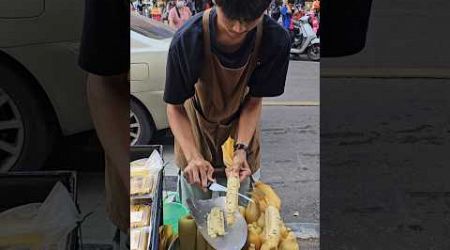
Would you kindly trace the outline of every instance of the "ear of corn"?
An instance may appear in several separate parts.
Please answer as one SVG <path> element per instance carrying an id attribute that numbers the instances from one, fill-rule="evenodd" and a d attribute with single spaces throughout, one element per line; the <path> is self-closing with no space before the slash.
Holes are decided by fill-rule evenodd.
<path id="1" fill-rule="evenodd" d="M 249 248 L 247 249 L 250 250 L 257 250 L 254 244 L 250 244 Z"/>
<path id="2" fill-rule="evenodd" d="M 233 140 L 230 136 L 221 147 L 222 147 L 223 157 L 223 161 L 226 167 L 230 167 L 233 163 L 234 145 L 234 138 Z"/>
<path id="3" fill-rule="evenodd" d="M 260 211 L 264 212 L 266 209 L 268 205 L 268 199 L 265 197 L 264 197 L 260 199 L 259 202 L 259 207 Z"/>
<path id="4" fill-rule="evenodd" d="M 287 237 L 280 242 L 279 249 L 282 250 L 299 250 L 299 245 L 298 245 L 296 237 L 294 233 L 292 232 L 290 232 Z"/>
<path id="5" fill-rule="evenodd" d="M 224 225 L 224 217 L 221 209 L 217 207 L 214 207 L 208 215 L 207 220 L 207 224 L 208 234 L 211 238 L 215 238 L 218 236 L 222 236 L 225 234 Z"/>
<path id="6" fill-rule="evenodd" d="M 262 212 L 260 215 L 260 216 L 257 221 L 257 225 L 261 228 L 264 228 L 265 226 L 265 212 Z"/>
<path id="7" fill-rule="evenodd" d="M 281 224 L 281 218 L 279 212 L 276 208 L 272 206 L 268 206 L 265 213 L 265 239 L 270 240 L 270 239 L 274 239 L 278 242 L 280 238 L 281 232 L 280 228 Z"/>
<path id="8" fill-rule="evenodd" d="M 264 194 L 267 199 L 268 205 L 270 205 L 275 206 L 279 211 L 281 207 L 281 201 L 279 197 L 272 188 L 268 185 L 262 182 L 259 181 L 255 183 L 255 189 L 260 191 L 264 193 Z"/>
<path id="9" fill-rule="evenodd" d="M 258 220 L 259 216 L 260 216 L 260 212 L 258 204 L 255 202 L 249 202 L 249 203 L 245 211 L 245 216 L 247 223 L 252 223 Z"/>
<path id="10" fill-rule="evenodd" d="M 237 177 L 232 177 L 230 176 L 227 181 L 227 185 L 226 204 L 226 219 L 227 225 L 232 225 L 236 222 L 235 214 L 238 210 L 238 193 L 240 185 L 239 178 Z"/>
<path id="11" fill-rule="evenodd" d="M 248 235 L 247 244 L 250 245 L 254 245 L 255 249 L 258 250 L 260 249 L 262 243 L 261 240 L 260 236 L 257 229 L 252 225 L 249 225 L 248 230 Z"/>
<path id="12" fill-rule="evenodd" d="M 281 238 L 284 239 L 287 237 L 290 231 L 284 224 L 283 222 L 281 225 Z"/>
<path id="13" fill-rule="evenodd" d="M 269 239 L 265 241 L 262 245 L 260 250 L 278 250 L 278 244 L 279 242 L 275 239 Z"/>

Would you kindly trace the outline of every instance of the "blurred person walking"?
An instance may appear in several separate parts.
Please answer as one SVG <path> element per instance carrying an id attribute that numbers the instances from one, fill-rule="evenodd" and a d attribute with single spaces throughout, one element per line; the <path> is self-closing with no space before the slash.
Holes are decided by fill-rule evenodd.
<path id="1" fill-rule="evenodd" d="M 278 22 L 279 18 L 280 20 L 281 13 L 280 8 L 280 4 L 279 0 L 275 0 L 271 3 L 270 10 L 270 15 L 274 20 Z"/>
<path id="2" fill-rule="evenodd" d="M 291 37 L 291 42 L 295 41 L 294 40 L 294 33 L 293 29 L 294 29 L 292 20 L 294 9 L 294 1 L 292 0 L 285 0 L 285 1 L 281 9 L 282 21 L 283 27 L 287 30 L 288 30 Z"/>
<path id="3" fill-rule="evenodd" d="M 176 6 L 169 11 L 169 15 L 168 19 L 169 21 L 169 26 L 175 29 L 179 29 L 192 15 L 192 14 L 188 7 L 186 7 L 186 4 L 184 0 L 179 0 L 176 2 Z"/>

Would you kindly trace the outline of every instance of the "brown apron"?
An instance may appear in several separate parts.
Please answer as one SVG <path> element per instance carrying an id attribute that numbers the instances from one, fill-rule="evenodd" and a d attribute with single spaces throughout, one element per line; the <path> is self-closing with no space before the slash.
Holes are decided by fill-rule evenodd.
<path id="1" fill-rule="evenodd" d="M 211 51 L 211 41 L 209 28 L 210 16 L 210 10 L 206 10 L 203 15 L 203 33 L 205 53 L 205 60 L 198 81 L 195 85 L 195 95 L 184 103 L 185 108 L 191 124 L 193 135 L 195 139 L 195 143 L 202 156 L 216 168 L 221 168 L 225 167 L 223 160 L 222 145 L 230 135 L 235 141 L 237 137 L 239 114 L 243 105 L 249 98 L 248 81 L 257 64 L 257 58 L 262 36 L 262 21 L 258 24 L 255 46 L 248 60 L 244 66 L 236 69 L 232 69 L 222 66 L 219 60 Z M 249 145 L 251 152 L 248 158 L 248 162 L 253 173 L 260 168 L 260 133 L 258 124 L 255 134 Z M 175 156 L 177 165 L 183 169 L 187 166 L 188 163 L 179 145 L 175 140 Z"/>
<path id="2" fill-rule="evenodd" d="M 106 198 L 106 209 L 112 223 L 116 226 L 123 232 L 127 232 L 129 228 L 130 224 L 130 196 L 117 171 L 117 168 L 112 161 L 105 157 L 105 176 Z"/>

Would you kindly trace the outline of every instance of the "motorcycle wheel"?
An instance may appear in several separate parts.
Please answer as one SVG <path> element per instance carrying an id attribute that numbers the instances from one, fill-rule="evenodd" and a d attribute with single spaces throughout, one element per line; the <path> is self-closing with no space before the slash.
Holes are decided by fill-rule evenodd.
<path id="1" fill-rule="evenodd" d="M 314 44 L 310 46 L 309 46 L 307 50 L 307 55 L 310 60 L 315 61 L 319 61 L 320 59 L 320 44 Z"/>

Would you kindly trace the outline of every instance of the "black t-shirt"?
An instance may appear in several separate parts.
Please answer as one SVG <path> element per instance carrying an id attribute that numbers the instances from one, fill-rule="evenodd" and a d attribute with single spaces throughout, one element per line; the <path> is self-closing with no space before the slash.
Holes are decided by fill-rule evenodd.
<path id="1" fill-rule="evenodd" d="M 81 68 L 90 73 L 107 76 L 125 73 L 129 71 L 130 63 L 130 5 L 129 1 L 121 0 L 110 1 L 108 0 L 85 0 L 85 8 L 83 29 L 80 47 L 79 64 Z"/>
<path id="2" fill-rule="evenodd" d="M 169 51 L 166 73 L 166 80 L 164 98 L 165 102 L 172 104 L 182 104 L 186 100 L 194 95 L 195 91 L 194 86 L 198 79 L 205 59 L 204 52 L 204 45 L 202 23 L 203 11 L 194 16 L 177 31 L 172 41 Z M 249 94 L 254 97 L 271 97 L 281 95 L 284 91 L 285 84 L 289 61 L 290 43 L 290 37 L 286 30 L 268 16 L 264 16 L 263 21 L 263 35 L 259 53 L 257 66 L 251 76 L 248 84 L 250 90 Z M 245 41 L 241 47 L 236 51 L 232 53 L 224 53 L 215 38 L 215 27 L 216 13 L 214 9 L 211 12 L 211 19 L 215 22 L 210 22 L 211 46 L 211 50 L 219 59 L 223 66 L 230 68 L 238 68 L 244 65 L 247 61 L 253 49 L 256 38 L 256 28 L 248 33 Z"/>

